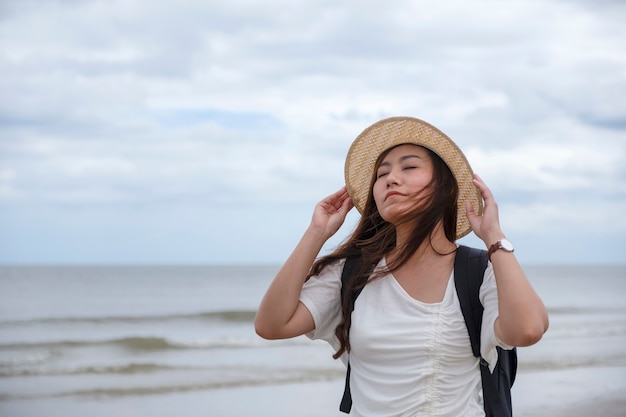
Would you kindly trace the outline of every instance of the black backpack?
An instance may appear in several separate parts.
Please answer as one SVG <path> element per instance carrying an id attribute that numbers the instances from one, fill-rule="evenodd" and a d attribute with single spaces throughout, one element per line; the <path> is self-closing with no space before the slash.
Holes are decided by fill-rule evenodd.
<path id="1" fill-rule="evenodd" d="M 455 258 L 454 271 L 455 285 L 461 308 L 468 331 L 474 356 L 480 357 L 480 332 L 482 323 L 483 307 L 479 299 L 479 293 L 487 263 L 487 256 L 486 251 L 459 245 Z M 506 350 L 497 347 L 498 355 L 498 361 L 492 374 L 487 363 L 482 357 L 480 363 L 485 413 L 487 417 L 512 417 L 512 411 L 510 390 L 514 382 L 517 368 L 517 354 L 516 349 Z M 340 406 L 341 411 L 349 414 L 352 404 L 349 381 L 350 377 L 350 364 L 348 363 L 343 397 Z M 360 256 L 347 257 L 341 276 L 342 284 L 354 273 L 360 262 Z M 354 302 L 360 293 L 359 289 L 352 296 Z"/>

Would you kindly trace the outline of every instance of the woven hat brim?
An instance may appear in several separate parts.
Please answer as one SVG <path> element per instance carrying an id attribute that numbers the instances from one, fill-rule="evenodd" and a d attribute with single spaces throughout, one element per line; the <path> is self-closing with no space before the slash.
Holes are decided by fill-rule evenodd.
<path id="1" fill-rule="evenodd" d="M 414 144 L 422 146 L 431 150 L 439 156 L 449 167 L 456 179 L 459 189 L 457 205 L 457 240 L 471 232 L 471 227 L 466 212 L 466 201 L 470 202 L 477 213 L 482 215 L 483 203 L 479 192 L 472 182 L 473 172 L 467 159 L 458 146 L 446 135 L 437 128 L 422 120 L 411 117 L 391 117 L 377 122 L 365 129 L 353 142 L 347 154 L 344 173 L 347 189 L 358 211 L 362 214 L 368 196 L 375 164 L 379 156 L 385 151 L 398 145 L 405 144 Z"/>

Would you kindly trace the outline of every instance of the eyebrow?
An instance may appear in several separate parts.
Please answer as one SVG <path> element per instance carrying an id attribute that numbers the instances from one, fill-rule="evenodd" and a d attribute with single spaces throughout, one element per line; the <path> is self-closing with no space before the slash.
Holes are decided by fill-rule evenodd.
<path id="1" fill-rule="evenodd" d="M 407 155 L 402 155 L 404 156 L 400 157 L 399 162 L 403 162 L 408 159 L 414 158 L 423 159 L 421 156 L 413 154 L 409 154 Z M 389 166 L 392 164 L 389 162 L 382 162 L 378 167 L 379 169 L 384 166 Z"/>

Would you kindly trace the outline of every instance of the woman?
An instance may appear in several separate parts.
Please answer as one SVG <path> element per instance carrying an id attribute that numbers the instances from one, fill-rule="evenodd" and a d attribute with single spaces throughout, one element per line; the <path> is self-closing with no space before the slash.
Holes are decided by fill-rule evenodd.
<path id="1" fill-rule="evenodd" d="M 336 350 L 334 357 L 346 360 L 348 353 L 351 367 L 352 414 L 359 416 L 484 416 L 479 359 L 473 356 L 466 327 L 454 289 L 453 272 L 456 240 L 472 231 L 486 244 L 490 259 L 480 291 L 480 300 L 484 307 L 481 335 L 481 355 L 493 367 L 497 359 L 496 345 L 508 350 L 515 346 L 529 346 L 540 340 L 549 325 L 546 309 L 526 278 L 499 224 L 497 205 L 489 189 L 479 177 L 474 175 L 464 155 L 446 135 L 427 123 L 413 118 L 397 117 L 382 120 L 369 127 L 352 144 L 346 160 L 346 186 L 317 204 L 310 224 L 300 241 L 271 284 L 260 305 L 255 322 L 257 334 L 268 339 L 282 339 L 303 335 L 328 341 Z M 316 259 L 324 243 L 337 232 L 353 205 L 362 213 L 360 222 L 348 240 L 329 255 Z M 341 273 L 345 258 L 356 254 L 362 258 L 361 269 L 346 284 L 349 290 L 363 288 L 353 307 L 348 296 L 341 299 Z"/>

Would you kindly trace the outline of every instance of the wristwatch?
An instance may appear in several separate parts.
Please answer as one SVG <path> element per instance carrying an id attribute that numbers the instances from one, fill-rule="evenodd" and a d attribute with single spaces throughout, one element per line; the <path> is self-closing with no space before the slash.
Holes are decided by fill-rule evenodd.
<path id="1" fill-rule="evenodd" d="M 513 252 L 514 248 L 511 242 L 506 239 L 501 239 L 490 246 L 487 254 L 490 261 L 491 261 L 491 255 L 495 252 L 500 249 L 502 249 L 508 252 Z"/>

